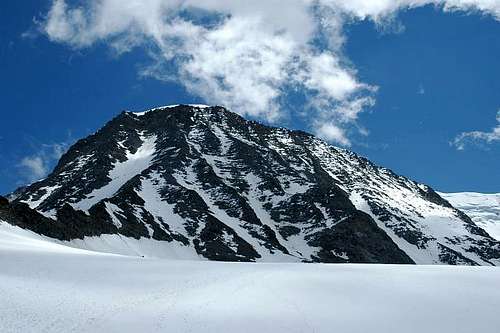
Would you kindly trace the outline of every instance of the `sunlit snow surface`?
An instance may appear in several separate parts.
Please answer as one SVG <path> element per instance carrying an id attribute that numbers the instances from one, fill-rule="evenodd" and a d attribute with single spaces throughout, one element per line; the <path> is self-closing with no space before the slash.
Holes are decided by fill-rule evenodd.
<path id="1" fill-rule="evenodd" d="M 155 148 L 156 136 L 145 137 L 141 135 L 142 144 L 135 153 L 127 152 L 125 161 L 116 163 L 109 174 L 111 180 L 107 185 L 95 190 L 87 196 L 87 198 L 73 205 L 76 208 L 86 210 L 101 200 L 112 196 L 131 178 L 148 168 L 154 156 Z"/>
<path id="2" fill-rule="evenodd" d="M 500 193 L 492 194 L 488 194 L 469 192 L 463 192 L 461 193 L 439 193 L 442 197 L 449 201 L 452 205 L 466 213 L 476 224 L 488 232 L 490 236 L 500 241 Z"/>
<path id="3" fill-rule="evenodd" d="M 493 267 L 359 265 L 229 263 L 151 259 L 105 254 L 75 249 L 50 242 L 27 231 L 0 222 L 0 332 L 295 332 L 454 332 L 497 332 L 500 325 L 500 269 Z"/>

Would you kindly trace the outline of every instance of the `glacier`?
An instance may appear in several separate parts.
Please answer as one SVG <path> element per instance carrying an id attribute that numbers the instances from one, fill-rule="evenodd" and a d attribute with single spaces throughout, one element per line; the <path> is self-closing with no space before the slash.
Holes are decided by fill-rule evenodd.
<path id="1" fill-rule="evenodd" d="M 472 332 L 495 333 L 500 325 L 498 310 L 500 306 L 500 270 L 490 267 L 353 264 L 238 263 L 145 258 L 96 252 L 74 248 L 52 242 L 30 231 L 0 222 L 0 331 L 4 333 L 26 332 L 289 332 L 400 333 L 438 332 L 443 333 Z"/>

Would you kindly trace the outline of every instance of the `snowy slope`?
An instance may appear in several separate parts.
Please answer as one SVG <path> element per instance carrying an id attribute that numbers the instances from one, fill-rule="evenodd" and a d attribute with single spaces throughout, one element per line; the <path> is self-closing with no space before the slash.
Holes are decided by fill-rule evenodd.
<path id="1" fill-rule="evenodd" d="M 73 248 L 75 253 L 84 252 L 89 252 L 108 254 L 114 254 L 139 257 L 177 260 L 181 259 L 188 260 L 207 260 L 203 257 L 198 255 L 192 247 L 186 246 L 173 242 L 164 242 L 147 238 L 136 239 L 117 234 L 108 234 L 90 237 L 88 236 L 81 239 L 74 239 L 67 241 L 63 241 L 37 234 L 31 231 L 14 226 L 4 221 L 0 220 L 0 252 L 17 248 L 26 248 L 30 250 L 42 250 L 44 251 L 52 249 L 56 252 L 61 250 L 68 251 Z"/>
<path id="2" fill-rule="evenodd" d="M 0 232 L 0 332 L 263 332 L 360 332 L 408 333 L 435 332 L 446 333 L 469 332 L 494 333 L 500 326 L 498 311 L 500 304 L 500 270 L 489 267 L 335 264 L 267 264 L 203 262 L 151 259 L 105 254 L 75 249 L 49 242 L 22 229 L 4 226 Z"/>
<path id="3" fill-rule="evenodd" d="M 111 235 L 147 243 L 146 239 L 168 243 L 164 253 L 151 254 L 156 257 L 170 257 L 172 253 L 186 253 L 186 259 L 200 256 L 209 260 L 283 262 L 295 261 L 318 262 L 451 264 L 472 265 L 500 265 L 500 243 L 428 187 L 393 173 L 349 151 L 332 146 L 307 133 L 272 127 L 246 120 L 222 107 L 210 107 L 202 105 L 172 105 L 137 113 L 123 112 L 94 134 L 79 141 L 64 154 L 55 169 L 47 178 L 28 187 L 18 194 L 14 204 L 24 203 L 53 219 L 54 230 L 50 229 L 51 220 L 44 220 L 44 234 L 64 240 L 85 245 L 89 236 L 107 238 Z M 33 221 L 17 221 L 15 216 L 10 223 L 41 231 Z M 22 217 L 25 210 L 21 207 L 17 209 Z"/>
<path id="4" fill-rule="evenodd" d="M 463 192 L 461 193 L 439 193 L 442 197 L 449 201 L 452 205 L 466 213 L 475 223 L 489 233 L 489 235 L 498 240 L 500 240 L 500 193 L 492 194 L 488 194 L 469 192 Z"/>

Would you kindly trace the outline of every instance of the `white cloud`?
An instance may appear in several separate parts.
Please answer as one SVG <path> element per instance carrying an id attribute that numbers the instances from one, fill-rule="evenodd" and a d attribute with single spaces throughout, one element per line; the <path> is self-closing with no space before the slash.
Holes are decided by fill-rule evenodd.
<path id="1" fill-rule="evenodd" d="M 18 164 L 19 171 L 26 181 L 30 183 L 41 179 L 47 175 L 55 162 L 57 162 L 68 148 L 71 141 L 66 142 L 49 144 L 41 144 L 35 153 L 29 156 L 24 156 Z"/>
<path id="2" fill-rule="evenodd" d="M 347 137 L 345 131 L 341 128 L 332 123 L 318 123 L 315 127 L 316 129 L 315 134 L 319 137 L 329 141 L 333 141 L 345 146 L 350 146 L 351 144 L 350 140 Z"/>
<path id="3" fill-rule="evenodd" d="M 464 150 L 468 144 L 485 144 L 483 143 L 490 144 L 496 142 L 500 142 L 500 108 L 497 113 L 496 118 L 497 125 L 489 132 L 476 131 L 466 132 L 462 133 L 455 138 L 452 143 L 458 150 Z"/>
<path id="4" fill-rule="evenodd" d="M 230 18 L 220 28 L 209 30 L 198 38 L 187 41 L 186 50 L 186 55 L 189 59 L 182 64 L 179 72 L 182 83 L 192 92 L 199 95 L 208 101 L 212 100 L 216 103 L 226 105 L 240 113 L 273 120 L 279 117 L 279 109 L 277 103 L 280 93 L 280 88 L 290 77 L 286 69 L 294 53 L 296 46 L 295 41 L 288 36 L 279 33 L 269 34 L 257 28 L 262 24 L 261 19 L 255 18 Z"/>
<path id="5" fill-rule="evenodd" d="M 45 176 L 48 172 L 48 167 L 44 159 L 40 156 L 30 156 L 28 157 L 24 157 L 20 162 L 19 166 L 25 169 L 28 180 L 33 181 L 37 180 Z"/>
<path id="6" fill-rule="evenodd" d="M 321 119 L 321 123 L 333 124 L 344 133 L 348 129 L 360 128 L 356 123 L 359 113 L 373 104 L 376 88 L 359 81 L 355 70 L 341 51 L 346 38 L 343 32 L 344 24 L 353 20 L 371 19 L 381 25 L 395 23 L 394 18 L 399 10 L 430 4 L 438 5 L 445 10 L 475 10 L 500 18 L 500 2 L 493 0 L 451 0 L 445 1 L 401 0 L 289 0 L 285 3 L 281 0 L 91 0 L 83 2 L 81 6 L 68 6 L 64 0 L 54 0 L 41 29 L 53 41 L 68 44 L 75 48 L 89 47 L 97 43 L 106 43 L 118 53 L 127 52 L 136 47 L 146 47 L 154 61 L 140 73 L 164 80 L 172 80 L 182 85 L 192 93 L 204 99 L 207 104 L 221 104 L 241 114 L 276 122 L 293 112 L 284 102 L 291 88 L 307 97 L 307 105 L 295 107 L 306 110 L 308 119 Z M 326 136 L 342 145 L 349 142 L 346 137 L 338 134 Z M 320 128 L 317 121 L 311 121 L 311 129 L 316 132 L 334 132 Z"/>
<path id="7" fill-rule="evenodd" d="M 397 12 L 397 11 L 419 7 L 427 5 L 433 5 L 442 7 L 446 11 L 479 11 L 493 16 L 500 20 L 500 2 L 497 0 L 351 0 L 347 1 L 343 0 L 320 0 L 321 2 L 338 8 L 342 11 L 352 16 L 362 19 L 370 18 L 376 21 L 380 21 Z"/>

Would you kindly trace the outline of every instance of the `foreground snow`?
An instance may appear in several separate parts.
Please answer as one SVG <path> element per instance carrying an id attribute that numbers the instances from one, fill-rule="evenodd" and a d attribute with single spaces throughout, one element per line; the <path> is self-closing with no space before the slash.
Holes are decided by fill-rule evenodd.
<path id="1" fill-rule="evenodd" d="M 16 227 L 0 228 L 0 332 L 236 332 L 482 332 L 497 332 L 500 325 L 500 268 L 490 267 L 363 265 L 281 264 L 251 264 L 151 259 L 105 254 L 72 248 L 34 237 Z"/>

